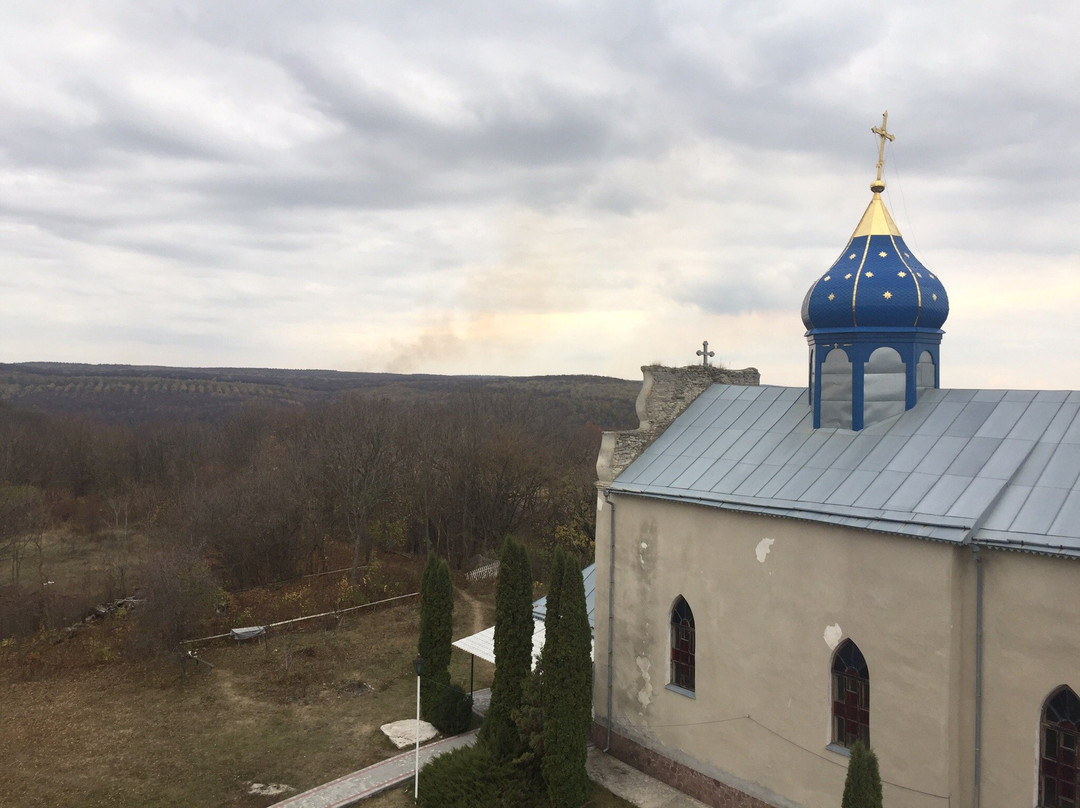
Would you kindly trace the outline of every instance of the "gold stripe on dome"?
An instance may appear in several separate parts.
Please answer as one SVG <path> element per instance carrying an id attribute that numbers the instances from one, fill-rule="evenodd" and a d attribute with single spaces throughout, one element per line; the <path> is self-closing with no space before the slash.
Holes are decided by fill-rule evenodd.
<path id="1" fill-rule="evenodd" d="M 911 327 L 916 327 L 921 317 L 922 304 L 921 295 L 921 287 L 917 276 L 920 276 L 906 260 L 911 257 L 908 252 L 900 250 L 895 239 L 891 237 L 891 240 L 899 258 L 910 275 L 915 286 L 917 295 L 917 308 L 916 317 Z"/>
<path id="2" fill-rule="evenodd" d="M 856 308 L 858 283 L 861 276 L 863 267 L 865 263 L 871 240 L 867 235 L 864 246 L 862 256 L 857 270 L 852 294 L 852 308 L 853 326 L 858 327 Z"/>

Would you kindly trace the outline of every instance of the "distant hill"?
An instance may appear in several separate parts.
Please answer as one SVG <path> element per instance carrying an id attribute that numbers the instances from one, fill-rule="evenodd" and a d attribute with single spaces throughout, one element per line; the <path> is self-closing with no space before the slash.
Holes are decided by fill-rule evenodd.
<path id="1" fill-rule="evenodd" d="M 345 392 L 360 391 L 387 398 L 406 400 L 477 390 L 516 391 L 553 399 L 553 405 L 566 409 L 568 414 L 606 429 L 629 428 L 637 426 L 634 405 L 641 382 L 597 376 L 573 375 L 520 377 L 488 376 L 455 376 L 248 368 L 187 368 L 35 362 L 0 364 L 0 400 L 21 409 L 53 414 L 82 415 L 103 423 L 136 424 L 163 420 L 219 420 L 249 401 L 284 406 L 305 406 L 327 401 Z"/>

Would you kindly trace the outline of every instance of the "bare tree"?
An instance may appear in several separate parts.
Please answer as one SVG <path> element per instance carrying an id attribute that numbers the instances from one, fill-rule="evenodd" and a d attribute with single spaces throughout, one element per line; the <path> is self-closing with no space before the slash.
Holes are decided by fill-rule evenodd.
<path id="1" fill-rule="evenodd" d="M 314 426 L 312 441 L 317 447 L 319 477 L 324 505 L 323 510 L 344 527 L 346 537 L 354 544 L 349 583 L 356 584 L 360 565 L 368 563 L 373 548 L 369 522 L 380 509 L 385 507 L 394 490 L 397 423 L 390 403 L 383 400 L 374 400 L 358 395 L 349 395 L 324 410 Z"/>

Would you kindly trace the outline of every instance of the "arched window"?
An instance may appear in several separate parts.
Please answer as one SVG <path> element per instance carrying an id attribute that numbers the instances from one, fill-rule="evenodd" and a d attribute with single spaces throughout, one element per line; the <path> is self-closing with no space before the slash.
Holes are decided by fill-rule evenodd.
<path id="1" fill-rule="evenodd" d="M 835 652 L 832 667 L 832 691 L 833 743 L 850 748 L 858 740 L 869 746 L 870 693 L 868 667 L 862 654 L 854 642 L 846 639 Z"/>
<path id="2" fill-rule="evenodd" d="M 1078 777 L 1077 756 L 1080 739 L 1080 700 L 1068 686 L 1062 686 L 1050 695 L 1043 708 L 1041 724 L 1041 745 L 1039 775 L 1039 808 L 1077 808 Z"/>
<path id="3" fill-rule="evenodd" d="M 690 691 L 695 691 L 695 626 L 692 610 L 684 598 L 679 596 L 672 607 L 671 616 L 671 663 L 670 680 L 672 685 Z"/>

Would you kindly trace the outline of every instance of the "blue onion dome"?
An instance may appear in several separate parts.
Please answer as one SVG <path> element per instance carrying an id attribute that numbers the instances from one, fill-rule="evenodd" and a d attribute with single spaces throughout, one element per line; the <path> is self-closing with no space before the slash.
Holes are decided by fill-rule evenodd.
<path id="1" fill-rule="evenodd" d="M 912 255 L 881 198 L 884 183 L 878 180 L 871 187 L 873 197 L 844 251 L 824 275 L 811 286 L 802 304 L 802 318 L 807 330 L 856 327 L 940 329 L 948 315 L 948 298 L 941 281 Z"/>

